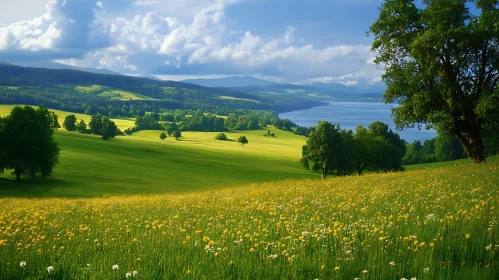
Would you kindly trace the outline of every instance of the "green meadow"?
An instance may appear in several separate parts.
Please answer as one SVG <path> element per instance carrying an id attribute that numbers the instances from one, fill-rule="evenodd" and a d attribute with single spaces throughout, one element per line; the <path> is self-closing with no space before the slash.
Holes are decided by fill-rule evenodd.
<path id="1" fill-rule="evenodd" d="M 0 196 L 31 197 L 87 197 L 105 195 L 156 194 L 172 192 L 182 192 L 233 186 L 251 183 L 282 180 L 292 178 L 313 178 L 318 175 L 303 169 L 299 161 L 301 154 L 301 147 L 305 142 L 305 138 L 288 132 L 271 129 L 278 136 L 275 138 L 263 137 L 267 130 L 263 130 L 226 133 L 230 141 L 219 141 L 214 138 L 219 133 L 182 132 L 182 139 L 176 140 L 169 136 L 164 142 L 159 139 L 160 131 L 142 131 L 129 136 L 124 136 L 105 141 L 99 136 L 81 134 L 60 129 L 54 135 L 61 148 L 60 162 L 54 169 L 53 175 L 48 178 L 31 180 L 27 177 L 20 185 L 12 182 L 13 176 L 7 171 L 0 178 Z M 114 119 L 121 129 L 133 126 L 133 120 Z M 242 146 L 235 141 L 240 135 L 246 135 L 250 144 Z M 0 105 L 0 115 L 7 115 L 12 107 Z M 54 111 L 59 116 L 61 124 L 68 112 Z M 77 114 L 78 119 L 90 120 L 90 116 Z"/>
<path id="2" fill-rule="evenodd" d="M 103 86 L 97 85 L 93 85 L 89 86 L 76 86 L 75 89 L 76 90 L 83 93 L 96 94 L 103 97 L 107 97 L 111 99 L 124 100 L 141 100 L 152 99 L 150 98 L 144 97 L 138 94 L 130 92 Z"/>

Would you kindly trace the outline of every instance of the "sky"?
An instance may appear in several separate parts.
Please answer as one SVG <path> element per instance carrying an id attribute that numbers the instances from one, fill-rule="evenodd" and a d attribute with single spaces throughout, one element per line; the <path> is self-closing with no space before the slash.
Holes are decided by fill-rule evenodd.
<path id="1" fill-rule="evenodd" d="M 372 37 L 366 36 L 366 32 L 377 17 L 382 0 L 99 0 L 0 0 L 0 61 L 53 61 L 83 67 L 107 69 L 130 75 L 149 74 L 175 79 L 190 77 L 219 77 L 233 75 L 248 75 L 280 82 L 303 83 L 319 81 L 342 83 L 346 85 L 368 85 L 379 81 L 382 71 L 373 64 L 375 54 L 370 51 Z"/>

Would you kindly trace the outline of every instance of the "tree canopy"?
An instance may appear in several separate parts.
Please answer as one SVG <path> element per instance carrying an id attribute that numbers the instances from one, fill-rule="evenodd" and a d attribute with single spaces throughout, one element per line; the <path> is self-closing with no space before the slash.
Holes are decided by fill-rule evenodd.
<path id="1" fill-rule="evenodd" d="M 370 32 L 375 38 L 371 49 L 377 53 L 375 63 L 385 68 L 383 79 L 388 85 L 384 98 L 386 103 L 397 103 L 401 105 L 393 109 L 394 121 L 398 128 L 421 126 L 434 127 L 457 138 L 475 163 L 485 162 L 484 146 L 493 144 L 486 141 L 498 141 L 490 134 L 497 135 L 499 120 L 499 0 L 425 0 L 417 4 L 411 0 L 386 0 L 380 8 L 379 17 L 370 28 Z"/>
<path id="2" fill-rule="evenodd" d="M 13 173 L 16 177 L 16 181 L 20 181 L 22 175 L 28 175 L 31 177 L 38 175 L 45 177 L 51 175 L 53 168 L 58 161 L 59 154 L 60 150 L 57 143 L 53 139 L 54 130 L 60 127 L 57 121 L 57 116 L 53 113 L 42 107 L 35 109 L 29 106 L 22 107 L 16 106 L 12 110 L 9 116 L 0 119 L 0 172 L 6 170 L 13 170 Z"/>
<path id="3" fill-rule="evenodd" d="M 237 140 L 237 142 L 242 144 L 243 147 L 244 145 L 249 143 L 248 138 L 247 140 L 246 136 L 240 136 Z"/>
<path id="4" fill-rule="evenodd" d="M 67 116 L 66 116 L 64 121 L 63 126 L 66 130 L 71 131 L 76 131 L 77 127 L 77 123 L 76 125 L 77 119 L 75 115 L 69 115 Z"/>
<path id="5" fill-rule="evenodd" d="M 309 129 L 309 137 L 302 149 L 302 164 L 308 169 L 321 172 L 323 178 L 336 171 L 338 175 L 347 175 L 355 172 L 360 175 L 365 170 L 377 172 L 399 171 L 402 170 L 402 159 L 406 151 L 405 141 L 401 140 L 398 134 L 391 131 L 386 124 L 378 121 L 374 122 L 367 128 L 358 125 L 355 135 L 351 130 L 341 130 L 339 125 L 332 124 L 326 121 L 320 121 L 318 125 Z"/>

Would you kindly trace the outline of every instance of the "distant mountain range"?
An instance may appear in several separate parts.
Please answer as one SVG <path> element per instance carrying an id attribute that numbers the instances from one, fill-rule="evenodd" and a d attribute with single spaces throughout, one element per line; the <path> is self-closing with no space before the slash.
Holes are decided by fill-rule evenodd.
<path id="1" fill-rule="evenodd" d="M 55 62 L 45 61 L 13 61 L 11 62 L 0 62 L 0 64 L 14 65 L 19 66 L 25 67 L 40 68 L 58 70 L 63 70 L 61 69 L 70 70 L 76 70 L 91 73 L 97 74 L 118 75 L 123 75 L 123 74 L 105 69 L 100 69 L 88 68 L 73 66 Z"/>
<path id="2" fill-rule="evenodd" d="M 366 85 L 360 85 L 348 86 L 338 83 L 328 83 L 316 82 L 302 85 L 279 83 L 268 81 L 250 76 L 234 76 L 215 79 L 193 79 L 183 80 L 182 82 L 200 85 L 208 87 L 223 87 L 230 88 L 249 93 L 266 92 L 273 92 L 277 91 L 283 93 L 288 92 L 302 92 L 312 98 L 320 98 L 317 96 L 327 97 L 352 99 L 367 98 L 380 98 L 387 88 L 383 83 L 378 83 Z"/>
<path id="3" fill-rule="evenodd" d="M 182 82 L 200 85 L 208 87 L 236 87 L 259 86 L 268 86 L 276 83 L 264 80 L 255 78 L 251 76 L 234 76 L 232 77 L 221 78 L 215 79 L 191 79 L 180 81 Z"/>
<path id="4" fill-rule="evenodd" d="M 264 80 L 249 76 L 235 76 L 226 78 L 212 79 L 195 79 L 183 80 L 182 82 L 200 85 L 208 87 L 223 87 L 263 97 L 271 95 L 276 96 L 285 96 L 289 98 L 304 98 L 322 101 L 349 101 L 380 102 L 382 96 L 386 89 L 385 85 L 381 83 L 362 85 L 347 86 L 339 83 L 326 83 L 318 82 L 302 85 L 279 83 Z"/>

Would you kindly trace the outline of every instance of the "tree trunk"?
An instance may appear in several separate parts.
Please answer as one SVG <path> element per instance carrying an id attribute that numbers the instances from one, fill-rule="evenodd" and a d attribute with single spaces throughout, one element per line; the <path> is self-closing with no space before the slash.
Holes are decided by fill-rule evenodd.
<path id="1" fill-rule="evenodd" d="M 322 171 L 322 179 L 325 179 L 327 175 L 327 169 L 323 168 Z"/>
<path id="2" fill-rule="evenodd" d="M 466 139 L 462 134 L 456 134 L 456 136 L 459 141 L 463 146 L 467 154 L 473 161 L 475 164 L 485 163 L 484 145 L 482 137 L 479 135 L 470 138 L 470 140 Z"/>
<path id="3" fill-rule="evenodd" d="M 16 180 L 16 182 L 20 182 L 21 180 L 21 171 L 19 170 L 15 170 Z"/>

